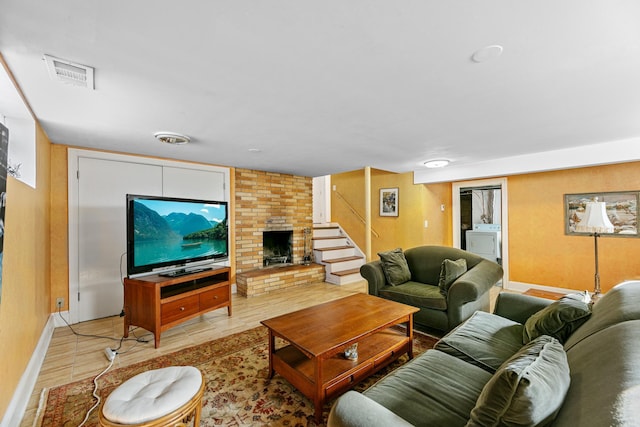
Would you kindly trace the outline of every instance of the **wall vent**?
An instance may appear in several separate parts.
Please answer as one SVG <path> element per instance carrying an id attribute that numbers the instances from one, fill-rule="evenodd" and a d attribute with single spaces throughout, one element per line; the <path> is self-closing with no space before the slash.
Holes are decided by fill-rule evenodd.
<path id="1" fill-rule="evenodd" d="M 45 54 L 44 58 L 50 78 L 55 81 L 73 85 L 94 90 L 94 68 L 87 66 L 75 63 Z"/>

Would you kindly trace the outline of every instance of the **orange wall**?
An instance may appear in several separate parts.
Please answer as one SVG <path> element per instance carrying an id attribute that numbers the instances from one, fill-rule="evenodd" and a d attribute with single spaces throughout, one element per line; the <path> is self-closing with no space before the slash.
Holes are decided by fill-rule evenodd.
<path id="1" fill-rule="evenodd" d="M 0 340 L 3 344 L 4 351 L 0 351 L 0 376 L 2 383 L 0 390 L 0 413 L 3 417 L 35 348 L 50 314 L 50 248 L 49 229 L 50 207 L 50 143 L 41 128 L 36 125 L 36 189 L 10 177 L 7 184 L 7 203 L 5 217 L 4 255 L 2 277 L 2 300 L 0 304 Z"/>
<path id="2" fill-rule="evenodd" d="M 566 236 L 564 230 L 564 194 L 616 191 L 640 191 L 640 161 L 621 164 L 508 176 L 508 217 L 510 281 L 515 282 L 576 290 L 594 290 L 594 238 L 587 236 Z M 451 212 L 451 183 L 414 185 L 412 173 L 398 174 L 372 169 L 372 226 L 381 236 L 372 238 L 372 258 L 377 259 L 377 252 L 398 247 L 407 248 L 425 244 L 452 245 Z M 640 278 L 640 238 L 602 237 L 598 240 L 601 284 L 603 292 L 620 282 Z M 332 221 L 339 223 L 363 250 L 365 245 L 364 226 L 350 210 L 344 199 L 364 218 L 364 169 L 330 176 L 336 191 L 332 191 Z M 379 188 L 399 187 L 399 217 L 379 217 Z M 425 219 L 429 221 L 429 227 L 425 229 L 423 225 Z M 445 212 L 440 211 L 440 204 L 445 204 Z M 343 194 L 343 199 L 335 193 Z"/>
<path id="3" fill-rule="evenodd" d="M 579 290 L 594 290 L 594 242 L 591 236 L 565 236 L 564 213 L 564 194 L 614 191 L 640 191 L 640 161 L 621 164 L 512 176 L 508 177 L 510 280 L 519 282 Z M 598 240 L 600 277 L 603 292 L 622 281 L 632 279 L 640 279 L 640 238 L 603 237 Z"/>
<path id="4" fill-rule="evenodd" d="M 57 309 L 55 301 L 57 297 L 64 297 L 65 302 L 60 311 L 69 311 L 69 279 L 68 238 L 68 185 L 67 146 L 52 144 L 51 150 L 51 245 L 53 249 L 51 255 L 51 292 L 50 311 L 56 313 Z"/>
<path id="5" fill-rule="evenodd" d="M 393 249 L 397 247 L 408 248 L 426 244 L 451 245 L 451 224 L 449 207 L 451 206 L 451 184 L 413 185 L 413 173 L 398 174 L 381 170 L 371 169 L 371 214 L 372 228 L 379 236 L 372 235 L 372 258 L 377 259 L 377 252 Z M 365 214 L 364 169 L 331 176 L 331 185 L 337 189 L 331 192 L 331 220 L 340 224 L 361 249 L 365 250 L 364 225 L 351 209 L 357 212 L 363 219 Z M 395 188 L 398 187 L 399 213 L 398 217 L 380 217 L 379 212 L 379 188 Z M 442 203 L 447 207 L 443 213 L 439 208 Z M 428 220 L 428 228 L 424 227 L 424 220 Z"/>

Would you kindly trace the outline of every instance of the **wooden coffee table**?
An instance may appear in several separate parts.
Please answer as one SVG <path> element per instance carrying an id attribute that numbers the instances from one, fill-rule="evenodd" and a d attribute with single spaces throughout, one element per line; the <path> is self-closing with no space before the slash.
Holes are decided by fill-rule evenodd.
<path id="1" fill-rule="evenodd" d="M 364 294 L 356 294 L 260 322 L 269 329 L 269 374 L 270 378 L 277 372 L 306 396 L 313 400 L 315 408 L 315 418 L 317 422 L 322 422 L 322 409 L 325 401 L 345 392 L 359 382 L 395 360 L 405 353 L 413 358 L 413 315 L 418 308 Z M 344 357 L 344 349 L 358 342 L 358 360 L 350 360 Z M 283 338 L 289 345 L 276 349 L 275 337 Z M 389 327 L 406 323 L 406 331 Z"/>

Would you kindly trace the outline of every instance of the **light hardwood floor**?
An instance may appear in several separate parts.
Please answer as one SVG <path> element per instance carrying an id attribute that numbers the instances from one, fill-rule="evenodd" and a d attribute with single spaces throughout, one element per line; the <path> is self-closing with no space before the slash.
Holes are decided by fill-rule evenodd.
<path id="1" fill-rule="evenodd" d="M 233 316 L 228 317 L 226 308 L 213 311 L 186 322 L 162 333 L 160 348 L 155 349 L 153 343 L 153 335 L 145 330 L 139 328 L 130 334 L 129 338 L 141 337 L 149 342 L 124 341 L 111 369 L 115 369 L 146 360 L 187 347 L 260 326 L 260 321 L 272 317 L 346 296 L 356 292 L 367 292 L 367 281 L 362 281 L 342 286 L 325 283 L 311 284 L 274 292 L 267 295 L 248 298 L 232 294 Z M 75 331 L 80 334 L 112 337 L 112 339 L 81 336 L 75 335 L 68 326 L 56 328 L 20 427 L 31 427 L 35 418 L 43 389 L 95 376 L 104 370 L 109 363 L 104 353 L 105 347 L 116 348 L 123 333 L 123 319 L 117 316 L 80 323 L 72 326 Z M 492 302 L 501 288 L 494 287 Z"/>

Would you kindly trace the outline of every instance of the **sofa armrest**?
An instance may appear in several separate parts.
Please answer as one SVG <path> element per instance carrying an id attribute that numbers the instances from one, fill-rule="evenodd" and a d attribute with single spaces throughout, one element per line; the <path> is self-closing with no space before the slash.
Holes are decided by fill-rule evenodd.
<path id="1" fill-rule="evenodd" d="M 530 316 L 552 303 L 552 300 L 517 293 L 507 292 L 500 292 L 497 298 L 494 310 L 494 314 L 517 322 L 523 325 Z"/>
<path id="2" fill-rule="evenodd" d="M 332 407 L 327 420 L 327 427 L 386 427 L 390 426 L 399 427 L 408 427 L 412 425 L 391 411 L 360 393 L 353 391 L 349 391 L 336 400 Z"/>
<path id="3" fill-rule="evenodd" d="M 360 270 L 360 274 L 368 281 L 368 289 L 370 295 L 378 296 L 378 291 L 386 285 L 386 278 L 383 271 L 381 262 L 378 260 L 372 261 L 361 266 Z"/>
<path id="4" fill-rule="evenodd" d="M 452 329 L 471 316 L 474 312 L 479 310 L 488 312 L 490 309 L 490 289 L 503 277 L 503 270 L 501 266 L 488 260 L 483 260 L 457 279 L 450 287 L 447 294 L 447 307 L 448 329 Z"/>
<path id="5" fill-rule="evenodd" d="M 503 276 L 503 270 L 501 266 L 496 263 L 487 260 L 483 260 L 465 273 L 452 283 L 448 291 L 449 304 L 460 305 L 469 302 L 478 300 L 484 294 L 490 290 Z"/>

